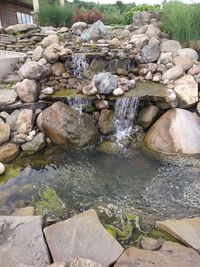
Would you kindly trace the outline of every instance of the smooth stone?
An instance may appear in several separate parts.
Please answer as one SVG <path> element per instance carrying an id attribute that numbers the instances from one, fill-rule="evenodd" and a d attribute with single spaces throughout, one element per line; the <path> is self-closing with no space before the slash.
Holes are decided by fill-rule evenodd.
<path id="1" fill-rule="evenodd" d="M 52 255 L 54 261 L 62 261 L 68 263 L 74 258 L 78 256 L 82 258 L 92 259 L 93 261 L 97 262 L 103 266 L 108 266 L 116 261 L 123 251 L 123 249 L 119 243 L 106 231 L 100 222 L 95 211 L 93 210 L 89 210 L 83 213 L 82 213 L 62 222 L 55 224 L 44 229 L 45 236 Z M 85 245 L 89 243 L 89 247 Z"/>
<path id="2" fill-rule="evenodd" d="M 155 239 L 147 237 L 143 237 L 140 242 L 140 245 L 142 249 L 156 251 L 160 249 L 161 249 L 162 246 L 164 242 L 164 240 L 159 239 Z"/>
<path id="3" fill-rule="evenodd" d="M 169 40 L 165 41 L 161 44 L 160 48 L 161 52 L 176 52 L 180 50 L 181 48 L 182 50 L 182 48 L 179 42 L 174 40 Z"/>
<path id="4" fill-rule="evenodd" d="M 199 267 L 200 260 L 200 256 L 195 250 L 186 247 L 174 242 L 167 241 L 163 244 L 161 249 L 157 251 L 145 250 L 132 247 L 127 249 L 119 258 L 117 262 L 113 267 L 128 267 L 126 266 L 133 267 L 173 267 Z"/>
<path id="5" fill-rule="evenodd" d="M 16 91 L 19 97 L 23 102 L 28 103 L 36 102 L 38 99 L 38 83 L 36 81 L 28 79 L 25 79 L 21 82 L 16 84 Z"/>
<path id="6" fill-rule="evenodd" d="M 8 89 L 0 89 L 0 106 L 13 104 L 16 100 L 17 99 L 17 95 L 15 91 L 16 90 Z"/>
<path id="7" fill-rule="evenodd" d="M 164 221 L 160 221 L 156 222 L 156 228 L 163 230 L 182 242 L 188 246 L 192 247 L 200 253 L 200 217 L 195 217 L 193 218 L 186 218 L 178 220 L 172 219 L 171 219 Z"/>
<path id="8" fill-rule="evenodd" d="M 22 109 L 18 115 L 16 122 L 17 129 L 17 133 L 22 134 L 29 134 L 33 127 L 34 117 L 33 110 L 29 109 Z"/>
<path id="9" fill-rule="evenodd" d="M 188 48 L 184 48 L 179 50 L 178 49 L 178 54 L 181 56 L 186 57 L 193 61 L 199 60 L 198 59 L 198 55 L 197 51 L 193 50 L 195 49 Z"/>
<path id="10" fill-rule="evenodd" d="M 98 93 L 101 94 L 112 94 L 113 90 L 117 88 L 117 76 L 110 74 L 112 73 L 106 72 L 104 73 L 100 73 L 96 74 L 93 78 L 92 84 L 94 84 L 97 89 Z"/>
<path id="11" fill-rule="evenodd" d="M 39 61 L 42 57 L 42 53 L 43 55 L 44 50 L 41 46 L 37 46 L 33 52 L 32 59 L 34 61 Z"/>
<path id="12" fill-rule="evenodd" d="M 98 124 L 100 131 L 104 134 L 110 134 L 114 132 L 115 130 L 114 121 L 113 123 L 114 116 L 114 112 L 111 110 L 106 109 L 102 109 L 100 113 L 99 120 L 98 119 Z"/>
<path id="13" fill-rule="evenodd" d="M 145 138 L 144 142 L 147 147 L 155 151 L 166 153 L 192 154 L 200 154 L 200 117 L 195 113 L 185 110 L 176 108 L 169 110 L 160 117 L 147 132 Z"/>
<path id="14" fill-rule="evenodd" d="M 88 28 L 88 24 L 84 22 L 77 22 L 73 24 L 71 28 L 73 34 L 80 35 L 81 35 L 82 32 Z"/>
<path id="15" fill-rule="evenodd" d="M 179 102 L 179 107 L 182 108 L 188 108 L 194 105 L 198 102 L 198 85 L 197 83 L 191 75 L 186 75 L 175 81 L 174 91 L 175 91 L 177 98 Z"/>
<path id="16" fill-rule="evenodd" d="M 183 77 L 184 71 L 184 70 L 182 66 L 175 66 L 171 68 L 164 73 L 162 78 L 163 80 L 163 81 L 167 80 L 171 81 L 169 80 L 175 80 L 181 77 L 182 75 Z"/>
<path id="17" fill-rule="evenodd" d="M 172 52 L 169 52 L 161 54 L 158 60 L 158 64 L 165 64 L 172 63 L 173 59 L 173 53 Z"/>
<path id="18" fill-rule="evenodd" d="M 68 267 L 70 266 L 66 266 L 68 265 L 63 262 L 54 262 L 53 264 L 46 266 L 49 267 Z"/>
<path id="19" fill-rule="evenodd" d="M 32 30 L 37 29 L 37 25 L 35 24 L 17 24 L 9 26 L 5 29 L 7 33 L 12 34 L 17 34 L 23 32 Z"/>
<path id="20" fill-rule="evenodd" d="M 42 94 L 48 95 L 52 95 L 54 92 L 54 88 L 52 87 L 45 87 L 47 88 L 43 88 L 41 91 Z"/>
<path id="21" fill-rule="evenodd" d="M 0 252 L 1 266 L 6 267 L 22 266 L 41 267 L 46 267 L 50 263 L 50 259 L 46 243 L 45 242 L 42 231 L 42 218 L 39 216 L 28 216 L 24 217 L 20 216 L 0 216 L 0 227 L 1 231 L 0 242 Z"/>
<path id="22" fill-rule="evenodd" d="M 8 141 L 10 137 L 11 132 L 9 124 L 4 122 L 1 118 L 0 120 L 0 145 Z"/>
<path id="23" fill-rule="evenodd" d="M 17 144 L 11 143 L 5 143 L 2 145 L 0 145 L 0 161 L 7 161 L 15 158 L 17 155 L 19 151 L 19 146 Z"/>
<path id="24" fill-rule="evenodd" d="M 151 63 L 157 61 L 160 55 L 160 41 L 154 37 L 149 41 L 148 45 L 144 46 L 141 51 L 141 55 L 144 59 L 144 62 L 147 63 Z"/>
<path id="25" fill-rule="evenodd" d="M 121 88 L 117 88 L 113 90 L 113 95 L 116 96 L 120 96 L 124 94 L 124 92 Z"/>
<path id="26" fill-rule="evenodd" d="M 25 79 L 36 80 L 40 80 L 40 79 L 42 76 L 44 71 L 44 67 L 37 62 L 35 61 L 29 61 L 22 65 L 20 69 L 19 70 L 19 75 Z"/>
<path id="27" fill-rule="evenodd" d="M 22 144 L 22 150 L 27 151 L 35 151 L 33 152 L 41 150 L 45 145 L 46 144 L 45 139 L 45 135 L 43 133 L 39 133 L 33 138 L 34 139 L 24 144 Z"/>
<path id="28" fill-rule="evenodd" d="M 4 164 L 0 162 L 0 175 L 4 174 L 5 172 L 5 168 Z"/>
<path id="29" fill-rule="evenodd" d="M 43 47 L 47 47 L 53 44 L 59 44 L 59 38 L 56 34 L 52 33 L 54 34 L 49 34 L 48 36 L 43 39 L 41 43 Z"/>
<path id="30" fill-rule="evenodd" d="M 78 257 L 74 259 L 70 262 L 69 267 L 102 267 L 102 265 L 99 265 L 101 264 L 95 262 L 92 260 Z"/>
<path id="31" fill-rule="evenodd" d="M 34 207 L 32 206 L 27 206 L 29 207 L 20 208 L 15 210 L 12 214 L 12 216 L 33 216 L 35 211 Z"/>
<path id="32" fill-rule="evenodd" d="M 192 60 L 186 57 L 182 56 L 176 56 L 175 58 L 174 56 L 173 62 L 175 66 L 182 66 L 185 71 L 186 71 L 192 67 L 193 65 L 193 64 Z"/>
<path id="33" fill-rule="evenodd" d="M 146 129 L 150 127 L 155 121 L 158 115 L 159 111 L 158 107 L 157 107 L 153 105 L 150 105 L 145 107 L 139 112 L 137 121 L 139 125 L 140 125 L 144 128 Z"/>

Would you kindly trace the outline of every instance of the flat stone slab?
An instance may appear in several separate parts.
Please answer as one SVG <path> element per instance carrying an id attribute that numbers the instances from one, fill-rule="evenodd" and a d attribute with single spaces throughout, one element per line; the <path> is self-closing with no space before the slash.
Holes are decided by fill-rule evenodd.
<path id="1" fill-rule="evenodd" d="M 164 221 L 162 221 L 156 222 L 156 228 L 166 231 L 168 233 L 185 244 L 193 248 L 199 252 L 200 254 L 200 217 L 196 217 L 194 218 L 188 218 L 179 220 L 171 219 Z M 200 267 L 200 262 L 199 265 Z"/>
<path id="2" fill-rule="evenodd" d="M 5 267 L 46 267 L 50 263 L 48 250 L 43 236 L 42 229 L 42 218 L 39 216 L 29 216 L 25 217 L 13 216 L 0 216 L 0 266 Z"/>
<path id="3" fill-rule="evenodd" d="M 80 257 L 90 259 L 100 264 L 104 267 L 108 266 L 112 263 L 116 261 L 123 251 L 122 247 L 104 228 L 100 222 L 95 211 L 93 210 L 89 210 L 85 212 L 75 216 L 69 219 L 50 226 L 44 229 L 45 236 L 53 258 L 54 262 L 63 262 L 68 263 L 75 258 L 79 256 Z"/>
<path id="4" fill-rule="evenodd" d="M 190 248 L 186 247 L 174 242 L 164 242 L 164 243 L 159 251 L 155 251 L 140 249 L 132 247 L 126 250 L 118 260 L 114 267 L 200 267 L 200 255 L 194 250 Z"/>
<path id="5" fill-rule="evenodd" d="M 15 91 L 10 89 L 0 89 L 0 106 L 3 105 L 8 105 L 12 104 L 16 101 L 17 95 Z"/>

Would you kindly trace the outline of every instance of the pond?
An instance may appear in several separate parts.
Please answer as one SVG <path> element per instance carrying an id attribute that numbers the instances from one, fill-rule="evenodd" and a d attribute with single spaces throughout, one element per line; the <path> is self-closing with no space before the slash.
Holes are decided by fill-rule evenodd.
<path id="1" fill-rule="evenodd" d="M 100 212 L 105 212 L 108 216 L 114 213 L 119 214 L 125 212 L 137 214 L 146 217 L 154 219 L 162 219 L 170 217 L 174 217 L 178 218 L 196 215 L 200 215 L 200 159 L 192 157 L 172 157 L 156 158 L 149 155 L 141 150 L 136 150 L 132 151 L 131 155 L 125 152 L 117 155 L 111 155 L 100 152 L 94 147 L 78 150 L 67 150 L 62 147 L 55 146 L 32 155 L 21 154 L 15 161 L 7 165 L 7 175 L 1 176 L 0 193 L 0 215 L 12 214 L 15 208 L 31 205 L 35 205 L 37 209 L 45 215 L 54 218 L 58 217 L 63 219 L 86 209 L 94 208 Z"/>

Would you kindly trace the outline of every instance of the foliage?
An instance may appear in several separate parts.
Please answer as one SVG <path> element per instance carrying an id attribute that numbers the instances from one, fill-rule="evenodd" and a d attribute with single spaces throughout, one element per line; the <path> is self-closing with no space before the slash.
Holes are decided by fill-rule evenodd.
<path id="1" fill-rule="evenodd" d="M 85 22 L 89 24 L 91 24 L 99 20 L 103 20 L 103 14 L 99 11 L 98 11 L 95 9 L 90 10 L 86 10 L 76 9 L 75 14 L 75 16 L 73 18 L 73 22 L 77 22 L 80 21 Z"/>
<path id="2" fill-rule="evenodd" d="M 73 15 L 74 15 L 72 7 L 70 4 L 66 4 L 65 7 L 61 7 L 60 5 L 52 4 L 53 5 L 47 4 L 43 5 L 41 5 L 40 8 L 38 15 L 39 20 L 41 25 L 44 26 L 50 26 L 50 25 L 55 27 L 70 26 L 71 26 L 72 20 Z"/>
<path id="3" fill-rule="evenodd" d="M 123 24 L 123 17 L 121 12 L 118 6 L 114 5 L 110 5 L 106 4 L 108 5 L 102 5 L 101 8 L 104 15 L 104 21 L 106 25 L 117 24 Z"/>
<path id="4" fill-rule="evenodd" d="M 141 4 L 143 5 L 138 5 L 131 8 L 126 11 L 124 15 L 124 20 L 127 24 L 131 24 L 133 20 L 133 16 L 136 12 L 149 11 L 158 11 L 160 10 L 160 6 L 158 5 L 153 5 L 145 4 Z"/>
<path id="5" fill-rule="evenodd" d="M 163 7 L 162 17 L 163 25 L 165 31 L 170 34 L 171 38 L 175 39 L 181 42 L 182 43 L 184 43 L 196 40 L 200 40 L 200 30 L 199 32 L 200 24 L 200 18 L 199 20 L 200 12 L 200 4 L 185 4 L 181 2 L 177 1 L 172 1 L 164 4 Z"/>

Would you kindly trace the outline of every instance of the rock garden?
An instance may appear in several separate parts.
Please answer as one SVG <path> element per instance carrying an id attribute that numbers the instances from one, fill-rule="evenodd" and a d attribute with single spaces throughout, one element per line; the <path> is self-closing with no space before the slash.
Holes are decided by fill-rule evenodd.
<path id="1" fill-rule="evenodd" d="M 1 30 L 0 39 L 0 50 L 22 53 L 12 72 L 2 78 L 0 86 L 0 176 L 0 257 L 2 266 L 61 266 L 92 266 L 96 267 L 155 266 L 195 267 L 200 265 L 200 250 L 199 185 L 200 165 L 199 161 L 200 147 L 200 106 L 199 97 L 200 67 L 199 54 L 195 49 L 183 47 L 177 40 L 171 40 L 168 34 L 162 31 L 162 25 L 157 12 L 140 12 L 135 15 L 131 25 L 122 27 L 107 27 L 100 20 L 91 25 L 81 22 L 74 23 L 71 28 L 38 27 L 37 25 L 13 25 Z"/>

